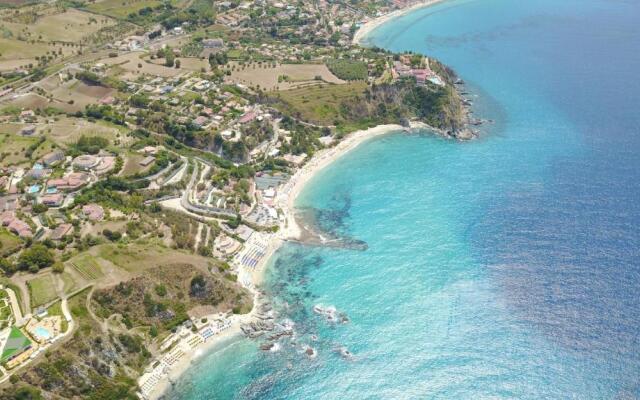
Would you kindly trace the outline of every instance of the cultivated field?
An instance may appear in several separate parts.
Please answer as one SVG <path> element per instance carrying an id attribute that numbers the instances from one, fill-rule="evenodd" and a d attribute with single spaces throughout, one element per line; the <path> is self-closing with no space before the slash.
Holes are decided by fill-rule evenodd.
<path id="1" fill-rule="evenodd" d="M 38 158 L 52 150 L 52 143 L 46 140 L 38 145 L 39 139 L 35 137 L 25 137 L 12 133 L 6 133 L 3 123 L 0 127 L 0 166 L 22 165 Z"/>
<path id="2" fill-rule="evenodd" d="M 250 87 L 254 87 L 259 85 L 262 89 L 269 90 L 286 90 L 318 83 L 325 82 L 337 84 L 342 84 L 346 82 L 336 77 L 324 64 L 282 64 L 278 65 L 274 68 L 271 63 L 265 63 L 261 66 L 256 63 L 243 67 L 236 63 L 232 63 L 235 69 L 229 78 L 233 83 L 240 83 Z"/>
<path id="3" fill-rule="evenodd" d="M 10 152 L 21 149 L 26 145 L 36 142 L 39 136 L 44 135 L 48 140 L 42 146 L 46 147 L 48 142 L 64 147 L 76 142 L 82 136 L 99 136 L 108 139 L 111 143 L 115 143 L 118 139 L 122 145 L 128 144 L 131 139 L 126 134 L 127 129 L 123 127 L 113 126 L 107 122 L 100 121 L 96 122 L 91 122 L 81 119 L 66 117 L 62 117 L 57 121 L 45 123 L 30 124 L 16 123 L 0 123 L 0 143 L 6 143 L 6 151 L 4 144 L 1 148 L 0 153 L 4 151 Z M 36 126 L 36 134 L 32 137 L 27 137 L 21 136 L 19 132 L 26 126 Z M 39 154 L 43 151 L 37 151 L 33 154 Z"/>
<path id="4" fill-rule="evenodd" d="M 133 52 L 115 57 L 102 59 L 99 62 L 109 65 L 117 66 L 122 69 L 124 73 L 121 78 L 124 79 L 133 79 L 142 74 L 164 77 L 174 77 L 185 71 L 179 69 L 166 67 L 164 66 L 146 62 L 146 61 L 140 58 L 147 53 L 141 52 Z"/>
<path id="5" fill-rule="evenodd" d="M 25 23 L 7 22 L 3 23 L 5 29 L 11 31 L 13 37 L 21 36 L 29 40 L 35 40 L 45 42 L 56 42 L 79 43 L 85 38 L 101 29 L 116 24 L 113 19 L 74 9 L 68 9 L 63 12 L 58 12 L 53 8 L 46 11 L 44 15 L 36 19 L 34 23 Z M 64 52 L 64 45 L 61 47 Z"/>
<path id="6" fill-rule="evenodd" d="M 62 104 L 57 107 L 64 107 L 65 111 L 75 111 L 84 110 L 87 104 L 95 104 L 101 99 L 107 96 L 111 96 L 117 92 L 113 89 L 97 85 L 88 85 L 83 82 L 74 79 L 63 84 L 51 92 L 55 100 Z"/>
<path id="7" fill-rule="evenodd" d="M 19 109 L 43 109 L 52 105 L 47 98 L 34 93 L 28 93 L 14 98 L 6 104 L 15 107 Z"/>
<path id="8" fill-rule="evenodd" d="M 96 259 L 91 255 L 87 253 L 83 253 L 69 260 L 68 264 L 74 268 L 84 279 L 89 280 L 95 280 L 100 278 L 104 275 L 100 266 Z"/>
<path id="9" fill-rule="evenodd" d="M 158 0 L 102 0 L 88 5 L 86 9 L 95 13 L 109 16 L 120 19 L 126 18 L 131 13 L 136 13 L 143 8 L 148 7 L 154 8 L 163 3 Z"/>
<path id="10" fill-rule="evenodd" d="M 68 9 L 62 12 L 54 7 L 40 6 L 29 6 L 16 15 L 7 10 L 3 11 L 0 17 L 0 72 L 27 68 L 31 65 L 37 65 L 36 57 L 55 54 L 60 58 L 75 54 L 81 48 L 80 44 L 86 42 L 87 38 L 101 29 L 114 25 L 116 21 L 108 17 L 95 15 L 74 9 Z"/>

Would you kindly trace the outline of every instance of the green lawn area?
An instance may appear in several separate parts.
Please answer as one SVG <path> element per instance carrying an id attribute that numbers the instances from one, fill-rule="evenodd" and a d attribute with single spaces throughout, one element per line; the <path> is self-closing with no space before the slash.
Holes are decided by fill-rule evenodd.
<path id="1" fill-rule="evenodd" d="M 5 362 L 10 358 L 24 351 L 27 347 L 31 345 L 31 341 L 16 327 L 12 327 L 8 338 L 4 348 L 0 357 L 0 362 Z"/>
<path id="2" fill-rule="evenodd" d="M 162 262 L 179 262 L 181 259 L 181 253 L 173 251 L 169 254 L 170 251 L 161 247 L 151 245 L 143 246 L 135 244 L 125 246 L 115 245 L 105 245 L 100 247 L 99 252 L 99 256 L 121 268 L 129 272 L 138 272 L 144 269 Z M 167 257 L 164 256 L 166 253 Z"/>
<path id="3" fill-rule="evenodd" d="M 356 102 L 358 96 L 362 96 L 367 85 L 362 82 L 355 82 L 351 83 L 338 85 L 325 85 L 295 89 L 278 92 L 278 97 L 288 105 L 293 115 L 297 117 L 297 114 L 304 120 L 324 125 L 332 125 L 336 119 L 340 119 L 340 105 L 344 102 Z"/>
<path id="4" fill-rule="evenodd" d="M 62 333 L 66 332 L 66 331 L 68 327 L 68 323 L 65 318 L 63 312 L 62 313 L 61 301 L 58 301 L 48 308 L 47 311 L 49 316 L 60 316 L 62 321 L 61 326 L 61 331 Z"/>
<path id="5" fill-rule="evenodd" d="M 89 280 L 93 280 L 98 279 L 104 275 L 100 266 L 96 259 L 92 255 L 84 253 L 70 259 L 69 264 L 74 268 L 85 278 Z M 65 290 L 66 292 L 67 281 L 65 281 Z M 65 279 L 63 275 L 63 280 Z"/>
<path id="6" fill-rule="evenodd" d="M 29 288 L 31 300 L 31 306 L 36 307 L 45 304 L 53 300 L 57 297 L 54 278 L 51 274 L 44 274 L 26 282 Z"/>
<path id="7" fill-rule="evenodd" d="M 74 278 L 71 274 L 65 271 L 60 276 L 63 281 L 63 292 L 65 293 L 69 293 L 79 288 L 78 282 Z"/>
<path id="8" fill-rule="evenodd" d="M 0 256 L 6 256 L 18 250 L 22 244 L 22 240 L 17 236 L 7 230 L 3 228 L 0 228 Z"/>
<path id="9" fill-rule="evenodd" d="M 92 319 L 86 306 L 87 298 L 91 288 L 88 288 L 68 299 L 68 307 L 73 318 L 79 328 L 79 332 L 84 335 L 87 335 L 91 333 L 96 323 L 96 321 Z"/>

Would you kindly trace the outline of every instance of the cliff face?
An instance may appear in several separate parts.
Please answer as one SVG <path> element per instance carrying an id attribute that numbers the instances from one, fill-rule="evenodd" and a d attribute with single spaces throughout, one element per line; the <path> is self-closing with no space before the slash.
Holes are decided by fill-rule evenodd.
<path id="1" fill-rule="evenodd" d="M 456 88 L 457 78 L 454 71 L 433 60 L 431 67 L 443 81 L 445 85 L 437 85 L 428 81 L 420 86 L 412 76 L 388 82 L 368 84 L 363 82 L 335 85 L 318 85 L 306 88 L 259 96 L 258 101 L 278 109 L 281 113 L 301 121 L 319 126 L 335 127 L 337 131 L 345 133 L 381 124 L 398 124 L 407 125 L 408 121 L 420 121 L 434 128 L 441 134 L 448 137 L 463 138 L 466 132 L 467 114 L 463 100 Z"/>
<path id="2" fill-rule="evenodd" d="M 416 84 L 414 80 L 405 79 L 390 83 L 370 86 L 365 89 L 360 102 L 342 102 L 341 107 L 343 116 L 350 120 L 368 120 L 380 123 L 402 123 L 407 120 L 418 120 L 440 130 L 444 133 L 453 136 L 464 129 L 466 120 L 466 112 L 461 98 L 453 84 L 448 83 L 443 87 L 428 83 L 424 86 Z"/>

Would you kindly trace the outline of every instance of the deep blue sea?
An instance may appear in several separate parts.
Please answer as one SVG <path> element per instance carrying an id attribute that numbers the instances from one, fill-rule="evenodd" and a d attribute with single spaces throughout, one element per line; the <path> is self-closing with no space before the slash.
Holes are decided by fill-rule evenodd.
<path id="1" fill-rule="evenodd" d="M 170 396 L 181 400 L 214 399 L 640 399 L 640 15 L 640 2 L 633 0 L 452 0 L 391 21 L 371 34 L 370 43 L 392 50 L 413 50 L 434 56 L 456 69 L 474 95 L 476 114 L 496 121 L 484 127 L 481 138 L 464 144 L 425 134 L 395 134 L 371 140 L 333 164 L 308 185 L 297 206 L 313 209 L 325 230 L 368 243 L 367 251 L 285 245 L 270 262 L 267 288 L 282 316 L 296 323 L 296 341 L 283 340 L 280 352 L 259 351 L 257 343 L 244 338 L 197 361 Z M 311 310 L 314 304 L 332 305 L 350 317 L 347 324 L 331 324 Z M 303 353 L 303 345 L 315 346 L 319 355 L 312 360 Z M 354 355 L 346 360 L 336 350 L 345 347 Z"/>

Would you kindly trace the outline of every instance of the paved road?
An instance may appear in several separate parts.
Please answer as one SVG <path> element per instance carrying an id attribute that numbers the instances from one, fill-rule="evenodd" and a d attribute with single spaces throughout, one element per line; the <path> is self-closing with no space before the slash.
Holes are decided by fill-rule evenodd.
<path id="1" fill-rule="evenodd" d="M 23 317 L 22 312 L 20 307 L 19 302 L 15 293 L 12 289 L 8 288 L 6 288 L 13 312 L 13 313 L 15 317 L 15 321 L 20 321 Z"/>

